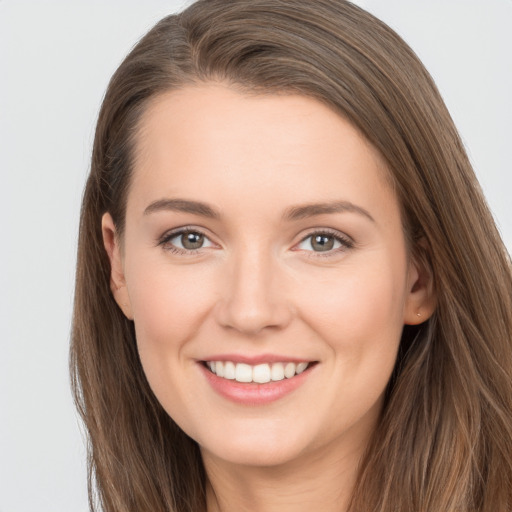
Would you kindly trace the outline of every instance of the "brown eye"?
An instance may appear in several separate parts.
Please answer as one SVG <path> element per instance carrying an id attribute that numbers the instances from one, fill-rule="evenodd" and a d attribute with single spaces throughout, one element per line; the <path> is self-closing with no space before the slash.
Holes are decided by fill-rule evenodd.
<path id="1" fill-rule="evenodd" d="M 199 249 L 203 246 L 205 237 L 201 233 L 193 232 L 184 232 L 180 237 L 181 244 L 184 249 L 191 250 Z"/>
<path id="2" fill-rule="evenodd" d="M 194 231 L 185 229 L 163 236 L 159 243 L 166 249 L 176 253 L 185 254 L 189 253 L 191 254 L 201 249 L 212 247 L 214 244 L 210 241 L 208 237 L 199 231 Z"/>
<path id="3" fill-rule="evenodd" d="M 344 249 L 349 249 L 353 247 L 353 242 L 342 234 L 319 231 L 311 234 L 302 240 L 298 245 L 298 249 L 312 253 L 332 253 L 333 255 Z"/>
<path id="4" fill-rule="evenodd" d="M 334 248 L 335 238 L 331 235 L 322 234 L 318 234 L 311 237 L 311 246 L 314 251 L 328 251 Z"/>

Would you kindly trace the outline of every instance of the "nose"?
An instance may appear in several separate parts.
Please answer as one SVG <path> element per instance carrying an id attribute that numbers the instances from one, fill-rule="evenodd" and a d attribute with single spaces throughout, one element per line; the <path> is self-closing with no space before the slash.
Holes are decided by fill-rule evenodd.
<path id="1" fill-rule="evenodd" d="M 279 269 L 279 265 L 268 251 L 256 250 L 246 250 L 235 256 L 226 267 L 226 273 L 223 277 L 222 294 L 217 304 L 216 315 L 218 323 L 225 328 L 232 329 L 249 336 L 255 336 L 268 329 L 278 330 L 287 327 L 292 317 L 292 309 L 286 298 L 286 294 L 282 274 Z"/>

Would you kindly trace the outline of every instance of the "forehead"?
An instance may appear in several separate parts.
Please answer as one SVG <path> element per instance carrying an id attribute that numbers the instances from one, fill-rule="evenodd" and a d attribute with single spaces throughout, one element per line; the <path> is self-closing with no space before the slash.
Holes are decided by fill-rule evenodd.
<path id="1" fill-rule="evenodd" d="M 136 155 L 141 156 L 151 143 L 149 139 L 166 129 L 174 127 L 180 129 L 174 135 L 187 136 L 186 129 L 198 129 L 196 140 L 202 137 L 201 143 L 221 135 L 232 127 L 242 135 L 251 135 L 255 143 L 259 139 L 263 141 L 261 126 L 265 125 L 267 135 L 273 138 L 277 135 L 280 143 L 307 136 L 312 142 L 325 138 L 328 131 L 341 142 L 340 129 L 344 125 L 343 136 L 347 144 L 357 140 L 357 144 L 364 144 L 367 151 L 385 168 L 381 155 L 354 126 L 325 104 L 309 96 L 289 93 L 277 93 L 258 94 L 223 83 L 204 83 L 195 85 L 191 85 L 159 94 L 150 100 L 137 126 Z"/>
<path id="2" fill-rule="evenodd" d="M 177 195 L 193 193 L 210 197 L 215 194 L 240 194 L 241 189 L 265 194 L 268 198 L 280 193 L 285 198 L 293 194 L 301 202 L 339 199 L 340 194 L 349 193 L 357 199 L 357 190 L 365 188 L 375 198 L 382 192 L 391 193 L 389 172 L 379 152 L 345 119 L 317 100 L 305 96 L 288 94 L 248 95 L 221 84 L 204 84 L 171 91 L 155 97 L 149 104 L 140 121 L 136 140 L 134 173 L 130 195 L 144 196 L 146 202 L 157 199 L 156 195 Z"/>

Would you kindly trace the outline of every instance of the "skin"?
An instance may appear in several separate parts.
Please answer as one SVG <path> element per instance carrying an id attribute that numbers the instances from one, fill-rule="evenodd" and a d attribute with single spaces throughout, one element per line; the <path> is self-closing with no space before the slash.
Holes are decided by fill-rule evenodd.
<path id="1" fill-rule="evenodd" d="M 292 95 L 246 95 L 224 84 L 204 84 L 170 92 L 154 99 L 143 116 L 137 141 L 133 180 L 128 194 L 125 233 L 119 238 L 109 213 L 102 218 L 105 246 L 112 263 L 112 287 L 115 298 L 127 317 L 134 320 L 140 357 L 150 385 L 161 404 L 184 431 L 199 443 L 208 477 L 208 510 L 275 511 L 345 510 L 356 475 L 356 467 L 376 425 L 385 389 L 394 365 L 403 324 L 417 324 L 430 316 L 434 307 L 427 272 L 409 258 L 397 201 L 382 157 L 347 121 L 314 99 Z M 247 355 L 276 354 L 317 362 L 301 386 L 275 402 L 259 406 L 235 403 L 219 395 L 208 383 L 198 362 L 224 352 Z M 144 212 L 155 201 L 175 198 L 206 203 L 218 212 L 218 218 L 168 209 Z M 335 201 L 350 203 L 351 209 L 290 219 L 282 218 L 291 207 Z M 204 246 L 196 251 L 175 251 L 182 239 L 168 233 L 184 225 L 206 235 Z M 332 250 L 318 251 L 309 238 L 313 232 L 339 237 Z"/>

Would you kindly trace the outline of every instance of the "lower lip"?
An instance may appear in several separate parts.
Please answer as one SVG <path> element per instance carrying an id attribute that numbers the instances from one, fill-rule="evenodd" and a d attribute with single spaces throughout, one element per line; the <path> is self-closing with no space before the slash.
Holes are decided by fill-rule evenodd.
<path id="1" fill-rule="evenodd" d="M 291 378 L 278 381 L 272 381 L 264 384 L 254 383 L 241 383 L 235 380 L 231 380 L 219 377 L 215 374 L 205 367 L 203 363 L 198 363 L 207 380 L 214 390 L 223 397 L 240 404 L 249 405 L 264 405 L 278 400 L 291 393 L 303 384 L 309 377 L 315 365 L 311 365 L 303 372 Z"/>

